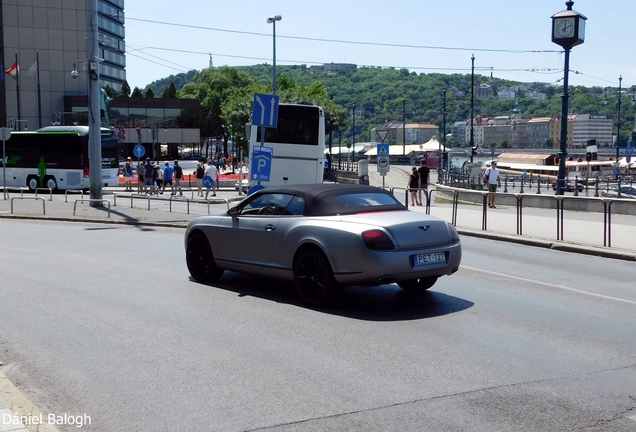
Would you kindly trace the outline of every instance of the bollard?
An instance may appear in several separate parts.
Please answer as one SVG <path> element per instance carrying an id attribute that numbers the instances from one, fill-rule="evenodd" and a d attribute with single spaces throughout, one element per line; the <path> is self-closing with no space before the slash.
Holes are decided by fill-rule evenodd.
<path id="1" fill-rule="evenodd" d="M 524 179 L 525 178 L 521 177 L 520 186 L 520 193 L 524 193 Z"/>
<path id="2" fill-rule="evenodd" d="M 574 196 L 578 196 L 578 175 L 575 176 L 574 189 Z M 567 185 L 567 179 L 566 181 L 566 187 Z"/>
<path id="3" fill-rule="evenodd" d="M 595 177 L 595 192 L 594 197 L 599 197 L 599 174 L 597 173 Z"/>
<path id="4" fill-rule="evenodd" d="M 506 175 L 504 181 L 504 193 L 508 193 L 508 187 L 507 189 L 508 181 L 508 175 Z"/>

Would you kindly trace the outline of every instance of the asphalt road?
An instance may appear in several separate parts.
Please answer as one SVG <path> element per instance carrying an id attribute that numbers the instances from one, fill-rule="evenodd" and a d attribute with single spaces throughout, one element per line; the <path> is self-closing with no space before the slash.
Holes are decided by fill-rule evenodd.
<path id="1" fill-rule="evenodd" d="M 190 281 L 185 264 L 181 229 L 9 220 L 3 220 L 0 298 L 0 357 L 5 375 L 43 412 L 89 415 L 93 423 L 80 429 L 91 431 L 541 431 L 632 431 L 636 429 L 636 297 L 632 263 L 464 237 L 464 258 L 459 273 L 442 279 L 425 295 L 413 298 L 394 285 L 371 288 L 349 288 L 333 310 L 315 311 L 299 304 L 290 285 L 229 273 L 212 287 Z M 59 430 L 79 430 L 69 425 Z"/>

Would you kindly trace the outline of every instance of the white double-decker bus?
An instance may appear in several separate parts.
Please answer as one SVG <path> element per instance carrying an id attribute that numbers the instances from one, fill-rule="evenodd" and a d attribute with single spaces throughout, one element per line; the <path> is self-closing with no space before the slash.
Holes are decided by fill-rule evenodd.
<path id="1" fill-rule="evenodd" d="M 290 184 L 301 184 L 322 183 L 323 179 L 325 151 L 325 118 L 323 110 L 320 106 L 288 104 L 279 104 L 277 128 L 250 127 L 250 144 L 249 159 L 253 160 L 252 150 L 257 146 L 269 147 L 273 149 L 269 182 L 262 182 L 262 186 L 276 186 Z M 261 135 L 261 130 L 265 131 L 263 141 Z M 250 185 L 255 185 L 256 181 L 250 180 Z"/>

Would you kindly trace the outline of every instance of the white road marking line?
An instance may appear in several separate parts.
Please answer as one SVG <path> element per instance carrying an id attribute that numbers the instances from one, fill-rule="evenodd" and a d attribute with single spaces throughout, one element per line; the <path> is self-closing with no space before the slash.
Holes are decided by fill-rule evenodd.
<path id="1" fill-rule="evenodd" d="M 459 268 L 464 268 L 470 270 L 494 275 L 498 276 L 541 285 L 560 289 L 585 295 L 587 295 L 615 301 L 636 305 L 636 301 L 629 300 L 605 295 L 592 292 L 562 285 L 543 282 L 537 280 L 526 278 L 516 276 L 498 272 L 463 265 Z"/>

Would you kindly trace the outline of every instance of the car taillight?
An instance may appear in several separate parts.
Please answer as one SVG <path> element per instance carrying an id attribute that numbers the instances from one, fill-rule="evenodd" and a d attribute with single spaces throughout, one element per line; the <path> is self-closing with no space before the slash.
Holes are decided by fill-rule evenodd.
<path id="1" fill-rule="evenodd" d="M 450 223 L 447 223 L 447 225 L 451 238 L 451 243 L 456 243 L 460 241 L 459 235 L 454 225 Z"/>
<path id="2" fill-rule="evenodd" d="M 370 230 L 362 233 L 362 237 L 365 244 L 368 249 L 373 250 L 390 250 L 394 249 L 394 244 L 387 235 L 383 231 L 379 230 Z"/>
<path id="3" fill-rule="evenodd" d="M 90 175 L 90 173 L 89 168 L 85 167 L 84 169 L 83 167 L 83 176 L 85 177 L 89 177 Z"/>

